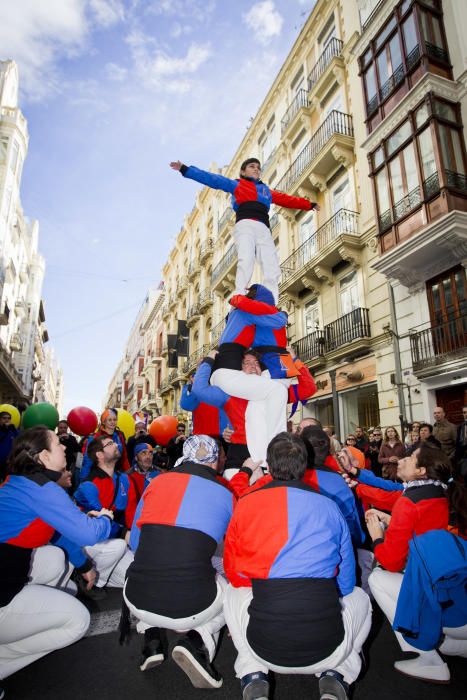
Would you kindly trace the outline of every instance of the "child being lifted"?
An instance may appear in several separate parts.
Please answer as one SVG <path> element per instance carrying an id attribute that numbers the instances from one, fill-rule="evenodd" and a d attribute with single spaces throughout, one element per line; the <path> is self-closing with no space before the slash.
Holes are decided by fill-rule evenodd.
<path id="1" fill-rule="evenodd" d="M 263 274 L 263 285 L 272 291 L 276 304 L 278 300 L 278 285 L 281 272 L 277 253 L 271 234 L 269 223 L 269 210 L 271 203 L 281 207 L 305 210 L 319 210 L 319 206 L 306 198 L 291 196 L 269 188 L 260 178 L 262 166 L 257 158 L 249 158 L 242 163 L 240 170 L 240 178 L 236 180 L 217 174 L 202 170 L 194 166 L 186 166 L 180 161 L 171 162 L 170 167 L 180 172 L 184 176 L 211 188 L 224 191 L 232 195 L 232 207 L 236 215 L 236 223 L 233 234 L 238 256 L 235 294 L 244 294 L 249 285 L 256 260 L 259 264 Z"/>

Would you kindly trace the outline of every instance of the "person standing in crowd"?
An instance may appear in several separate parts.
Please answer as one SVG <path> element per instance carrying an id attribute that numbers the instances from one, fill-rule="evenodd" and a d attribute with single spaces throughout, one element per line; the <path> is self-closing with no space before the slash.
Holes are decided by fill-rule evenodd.
<path id="1" fill-rule="evenodd" d="M 455 464 L 457 472 L 467 480 L 467 406 L 464 406 L 462 410 L 463 414 L 463 421 L 457 430 L 455 453 Z"/>
<path id="2" fill-rule="evenodd" d="M 223 679 L 211 664 L 217 648 L 220 629 L 224 626 L 223 602 L 226 583 L 222 576 L 216 574 L 211 561 L 218 543 L 222 542 L 233 509 L 233 495 L 217 480 L 218 445 L 210 436 L 194 435 L 188 438 L 183 447 L 183 460 L 174 469 L 152 481 L 143 496 L 143 506 L 137 523 L 140 533 L 134 561 L 129 570 L 123 596 L 130 611 L 139 620 L 138 631 L 144 631 L 145 640 L 139 667 L 144 671 L 163 662 L 167 654 L 167 628 L 183 633 L 172 652 L 172 658 L 188 676 L 196 688 L 220 688 Z M 127 618 L 123 616 L 122 629 L 124 634 Z"/>
<path id="3" fill-rule="evenodd" d="M 379 454 L 382 444 L 382 432 L 380 427 L 375 427 L 373 431 L 372 439 L 369 440 L 369 452 L 370 468 L 377 476 L 381 476 L 381 465 L 379 461 Z"/>
<path id="4" fill-rule="evenodd" d="M 232 194 L 232 207 L 236 215 L 236 222 L 233 232 L 233 236 L 238 256 L 235 287 L 235 294 L 243 295 L 248 287 L 253 273 L 255 261 L 259 263 L 262 270 L 264 286 L 272 292 L 276 303 L 278 299 L 278 285 L 281 273 L 277 254 L 270 230 L 269 219 L 269 209 L 272 203 L 287 208 L 303 210 L 319 210 L 319 206 L 307 199 L 288 195 L 271 189 L 260 180 L 261 164 L 257 158 L 248 158 L 240 166 L 240 179 L 231 179 L 221 175 L 202 170 L 194 166 L 186 166 L 179 160 L 170 163 L 170 167 L 179 172 L 185 177 L 196 181 L 208 187 Z"/>
<path id="5" fill-rule="evenodd" d="M 360 651 L 371 627 L 371 605 L 367 594 L 355 586 L 355 562 L 349 530 L 340 510 L 333 501 L 317 493 L 302 481 L 307 465 L 307 453 L 303 441 L 296 435 L 285 432 L 277 435 L 268 446 L 267 461 L 272 479 L 261 487 L 246 494 L 238 502 L 226 535 L 224 554 L 224 568 L 230 583 L 225 596 L 225 617 L 237 654 L 235 672 L 241 683 L 243 699 L 269 697 L 268 671 L 287 674 L 311 674 L 319 676 L 320 697 L 347 700 L 349 685 L 357 679 L 361 666 Z"/>
<path id="6" fill-rule="evenodd" d="M 83 637 L 89 627 L 90 617 L 86 608 L 71 595 L 55 588 L 65 584 L 71 570 L 67 566 L 62 548 L 47 545 L 56 531 L 62 535 L 61 544 L 68 543 L 67 553 L 88 587 L 92 586 L 96 575 L 91 562 L 80 548 L 102 542 L 110 535 L 113 514 L 105 509 L 94 511 L 91 518 L 81 512 L 57 482 L 66 467 L 65 449 L 54 432 L 41 425 L 24 431 L 13 444 L 9 459 L 9 478 L 0 488 L 0 627 L 0 680 L 5 678 L 56 649 L 65 647 Z"/>
<path id="7" fill-rule="evenodd" d="M 433 432 L 433 427 L 431 424 L 422 422 L 424 423 L 420 423 L 420 427 L 418 440 L 411 445 L 411 446 L 407 448 L 406 452 L 409 456 L 424 443 L 426 442 L 439 449 L 441 449 L 441 443 L 434 437 Z"/>
<path id="8" fill-rule="evenodd" d="M 334 434 L 331 426 L 324 426 L 323 428 L 324 432 L 328 435 L 330 442 L 330 454 L 333 455 L 337 454 L 340 450 L 342 446 L 338 439 Z"/>
<path id="9" fill-rule="evenodd" d="M 400 439 L 397 431 L 394 426 L 390 426 L 385 430 L 383 442 L 380 449 L 378 457 L 379 464 L 381 465 L 383 478 L 394 480 L 396 479 L 398 461 L 404 457 L 406 452 L 403 444 Z"/>
<path id="10" fill-rule="evenodd" d="M 356 448 L 356 444 L 357 440 L 356 436 L 353 434 L 348 434 L 346 438 L 345 439 L 345 446 L 350 446 Z"/>
<path id="11" fill-rule="evenodd" d="M 433 435 L 441 443 L 441 447 L 451 460 L 454 460 L 457 435 L 457 430 L 455 425 L 447 420 L 445 412 L 443 408 L 438 406 L 434 409 L 433 414 L 434 418 Z"/>
<path id="12" fill-rule="evenodd" d="M 99 437 L 103 437 L 110 436 L 117 446 L 119 450 L 119 456 L 116 466 L 117 470 L 127 472 L 130 468 L 126 447 L 125 438 L 124 433 L 117 428 L 118 414 L 117 410 L 112 408 L 108 408 L 103 411 L 99 428 L 96 432 L 85 441 L 83 449 L 83 460 L 80 475 L 81 482 L 86 479 L 92 466 L 92 461 L 88 454 L 88 449 L 93 440 Z"/>
<path id="13" fill-rule="evenodd" d="M 180 421 L 177 425 L 177 433 L 174 437 L 170 439 L 167 445 L 166 450 L 168 457 L 168 464 L 169 468 L 173 468 L 178 459 L 180 459 L 183 454 L 183 449 L 184 443 L 187 438 L 185 434 L 185 424 Z"/>
<path id="14" fill-rule="evenodd" d="M 146 421 L 142 420 L 140 414 L 136 414 L 135 419 L 135 434 L 129 438 L 126 444 L 127 454 L 129 463 L 133 466 L 136 445 L 143 443 L 148 444 L 153 448 L 156 447 L 156 442 L 152 436 L 147 431 L 147 425 Z"/>
<path id="15" fill-rule="evenodd" d="M 405 441 L 404 441 L 407 448 L 411 446 L 419 441 L 419 437 L 421 422 L 413 421 L 410 425 L 406 435 Z"/>
<path id="16" fill-rule="evenodd" d="M 110 536 L 106 541 L 87 548 L 87 553 L 95 563 L 99 578 L 96 584 L 98 588 L 107 586 L 119 588 L 123 587 L 126 571 L 133 558 L 128 551 L 125 538 L 132 525 L 137 505 L 135 488 L 127 473 L 120 472 L 115 468 L 120 456 L 118 446 L 109 435 L 94 438 L 88 449 L 92 465 L 87 479 L 80 484 L 74 495 L 77 504 L 86 512 L 98 510 L 103 507 L 113 511 L 114 519 Z"/>
<path id="17" fill-rule="evenodd" d="M 355 445 L 367 458 L 369 450 L 369 442 L 364 430 L 361 426 L 356 426 L 355 431 L 355 435 L 356 441 Z"/>
<path id="18" fill-rule="evenodd" d="M 11 422 L 11 415 L 6 411 L 2 411 L 0 414 L 0 482 L 5 479 L 7 471 L 7 462 L 12 446 L 14 439 L 18 436 L 19 432 Z"/>
<path id="19" fill-rule="evenodd" d="M 65 446 L 67 468 L 73 475 L 77 456 L 80 450 L 78 442 L 74 436 L 70 433 L 67 420 L 63 419 L 57 423 L 57 433 L 60 443 Z"/>

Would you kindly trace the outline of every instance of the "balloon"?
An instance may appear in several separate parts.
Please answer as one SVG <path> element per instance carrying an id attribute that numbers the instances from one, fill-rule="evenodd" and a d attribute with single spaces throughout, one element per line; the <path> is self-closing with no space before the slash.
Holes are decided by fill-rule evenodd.
<path id="1" fill-rule="evenodd" d="M 27 429 L 39 425 L 45 425 L 51 430 L 55 430 L 59 420 L 59 415 L 57 409 L 52 405 L 48 403 L 37 403 L 29 406 L 24 413 L 22 421 L 23 428 Z"/>
<path id="2" fill-rule="evenodd" d="M 158 444 L 163 446 L 167 445 L 171 438 L 177 434 L 177 426 L 179 422 L 175 416 L 159 416 L 153 420 L 148 429 L 149 434 L 155 439 Z"/>
<path id="3" fill-rule="evenodd" d="M 93 433 L 97 430 L 98 421 L 97 414 L 89 408 L 82 406 L 78 406 L 70 411 L 68 414 L 67 419 L 68 424 L 72 432 L 81 436 L 85 436 Z"/>
<path id="4" fill-rule="evenodd" d="M 126 440 L 135 434 L 135 421 L 129 412 L 123 409 L 119 408 L 116 410 L 118 411 L 117 428 L 122 431 L 124 435 Z"/>
<path id="5" fill-rule="evenodd" d="M 2 404 L 0 407 L 0 412 L 4 411 L 9 413 L 11 417 L 11 422 L 15 428 L 19 428 L 21 420 L 21 415 L 19 411 L 15 406 L 8 404 Z"/>

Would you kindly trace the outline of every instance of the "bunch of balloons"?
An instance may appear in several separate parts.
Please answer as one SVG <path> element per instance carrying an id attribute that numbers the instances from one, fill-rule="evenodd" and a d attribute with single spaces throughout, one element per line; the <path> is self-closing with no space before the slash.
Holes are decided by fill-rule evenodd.
<path id="1" fill-rule="evenodd" d="M 45 425 L 51 430 L 55 430 L 59 420 L 59 415 L 57 409 L 53 405 L 43 402 L 45 403 L 38 403 L 30 405 L 23 414 L 22 419 L 22 428 L 27 429 L 39 425 Z"/>
<path id="2" fill-rule="evenodd" d="M 173 416 L 160 416 L 153 420 L 149 427 L 148 432 L 160 446 L 166 446 L 172 437 L 174 437 L 177 433 L 177 426 L 179 421 Z"/>
<path id="3" fill-rule="evenodd" d="M 98 420 L 97 416 L 93 410 L 87 407 L 79 406 L 74 408 L 68 413 L 67 420 L 70 430 L 74 433 L 80 436 L 86 436 L 95 432 L 98 425 Z"/>

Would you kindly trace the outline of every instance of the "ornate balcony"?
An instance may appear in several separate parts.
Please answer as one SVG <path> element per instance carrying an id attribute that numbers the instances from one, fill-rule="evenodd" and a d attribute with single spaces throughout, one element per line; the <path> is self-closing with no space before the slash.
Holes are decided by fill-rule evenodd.
<path id="1" fill-rule="evenodd" d="M 214 247 L 213 240 L 212 238 L 209 238 L 201 244 L 199 252 L 199 259 L 201 263 L 202 263 L 209 259 L 212 255 Z"/>
<path id="2" fill-rule="evenodd" d="M 200 266 L 199 261 L 198 259 L 194 259 L 189 263 L 188 270 L 188 279 L 190 282 L 193 281 L 198 274 L 200 270 Z"/>
<path id="3" fill-rule="evenodd" d="M 178 283 L 176 292 L 178 297 L 187 291 L 188 285 L 188 281 L 186 277 L 181 277 Z"/>
<path id="4" fill-rule="evenodd" d="M 183 372 L 186 374 L 190 373 L 196 368 L 198 364 L 208 353 L 210 349 L 209 345 L 205 344 L 192 353 L 190 355 L 186 361 L 183 366 Z"/>
<path id="5" fill-rule="evenodd" d="M 220 236 L 228 224 L 232 223 L 235 219 L 235 215 L 233 210 L 231 207 L 227 207 L 218 222 L 218 235 Z"/>
<path id="6" fill-rule="evenodd" d="M 369 347 L 369 341 L 371 334 L 368 309 L 359 307 L 340 317 L 335 321 L 324 326 L 323 330 L 318 330 L 300 339 L 293 344 L 295 350 L 302 361 L 316 366 L 323 363 L 327 358 L 334 359 L 343 353 L 348 354 L 353 350 L 360 350 L 364 347 Z"/>
<path id="7" fill-rule="evenodd" d="M 234 269 L 237 259 L 237 253 L 235 245 L 233 243 L 218 264 L 213 268 L 211 276 L 211 285 L 214 291 L 224 292 L 232 288 L 235 280 Z"/>
<path id="8" fill-rule="evenodd" d="M 27 309 L 26 304 L 23 298 L 20 298 L 16 300 L 15 305 L 15 312 L 17 316 L 23 318 L 26 314 Z"/>
<path id="9" fill-rule="evenodd" d="M 299 154 L 277 185 L 276 190 L 291 193 L 297 191 L 300 186 L 323 190 L 326 188 L 326 181 L 340 163 L 347 167 L 353 162 L 354 155 L 353 151 L 354 143 L 353 121 L 351 115 L 333 110 L 314 134 Z"/>
<path id="10" fill-rule="evenodd" d="M 330 282 L 332 277 L 331 268 L 341 260 L 356 261 L 359 256 L 360 243 L 358 222 L 359 213 L 345 209 L 341 209 L 327 221 L 284 261 L 281 265 L 282 274 L 280 288 L 281 294 L 287 291 L 297 293 L 310 284 L 319 285 L 321 280 Z"/>
<path id="11" fill-rule="evenodd" d="M 309 117 L 309 107 L 308 90 L 300 89 L 287 109 L 281 121 L 281 135 L 283 139 L 292 140 L 306 123 Z"/>
<path id="12" fill-rule="evenodd" d="M 161 395 L 166 393 L 171 390 L 171 387 L 169 383 L 168 379 L 164 379 L 161 383 L 159 388 L 159 392 Z"/>
<path id="13" fill-rule="evenodd" d="M 9 346 L 11 351 L 21 352 L 23 348 L 24 343 L 24 339 L 20 333 L 17 332 L 12 334 L 10 339 Z"/>
<path id="14" fill-rule="evenodd" d="M 205 290 L 200 294 L 198 302 L 200 313 L 205 311 L 212 306 L 213 300 L 213 296 L 211 291 Z"/>
<path id="15" fill-rule="evenodd" d="M 465 361 L 467 346 L 467 314 L 425 329 L 414 331 L 410 334 L 410 340 L 413 369 L 417 377 L 424 378 L 436 374 L 440 371 L 444 372 L 465 366 Z"/>
<path id="16" fill-rule="evenodd" d="M 210 347 L 212 348 L 218 345 L 219 340 L 225 327 L 225 319 L 222 320 L 210 330 Z"/>
<path id="17" fill-rule="evenodd" d="M 200 317 L 201 313 L 199 305 L 199 301 L 197 301 L 188 308 L 187 315 L 186 323 L 189 328 L 193 326 Z"/>
<path id="18" fill-rule="evenodd" d="M 343 42 L 337 38 L 333 38 L 328 44 L 313 67 L 308 77 L 308 82 L 309 98 L 315 107 L 329 91 L 335 81 L 342 82 L 344 71 L 344 61 L 342 55 Z"/>
<path id="19" fill-rule="evenodd" d="M 165 303 L 161 311 L 162 318 L 165 320 L 167 320 L 170 315 L 170 311 L 168 303 Z"/>

